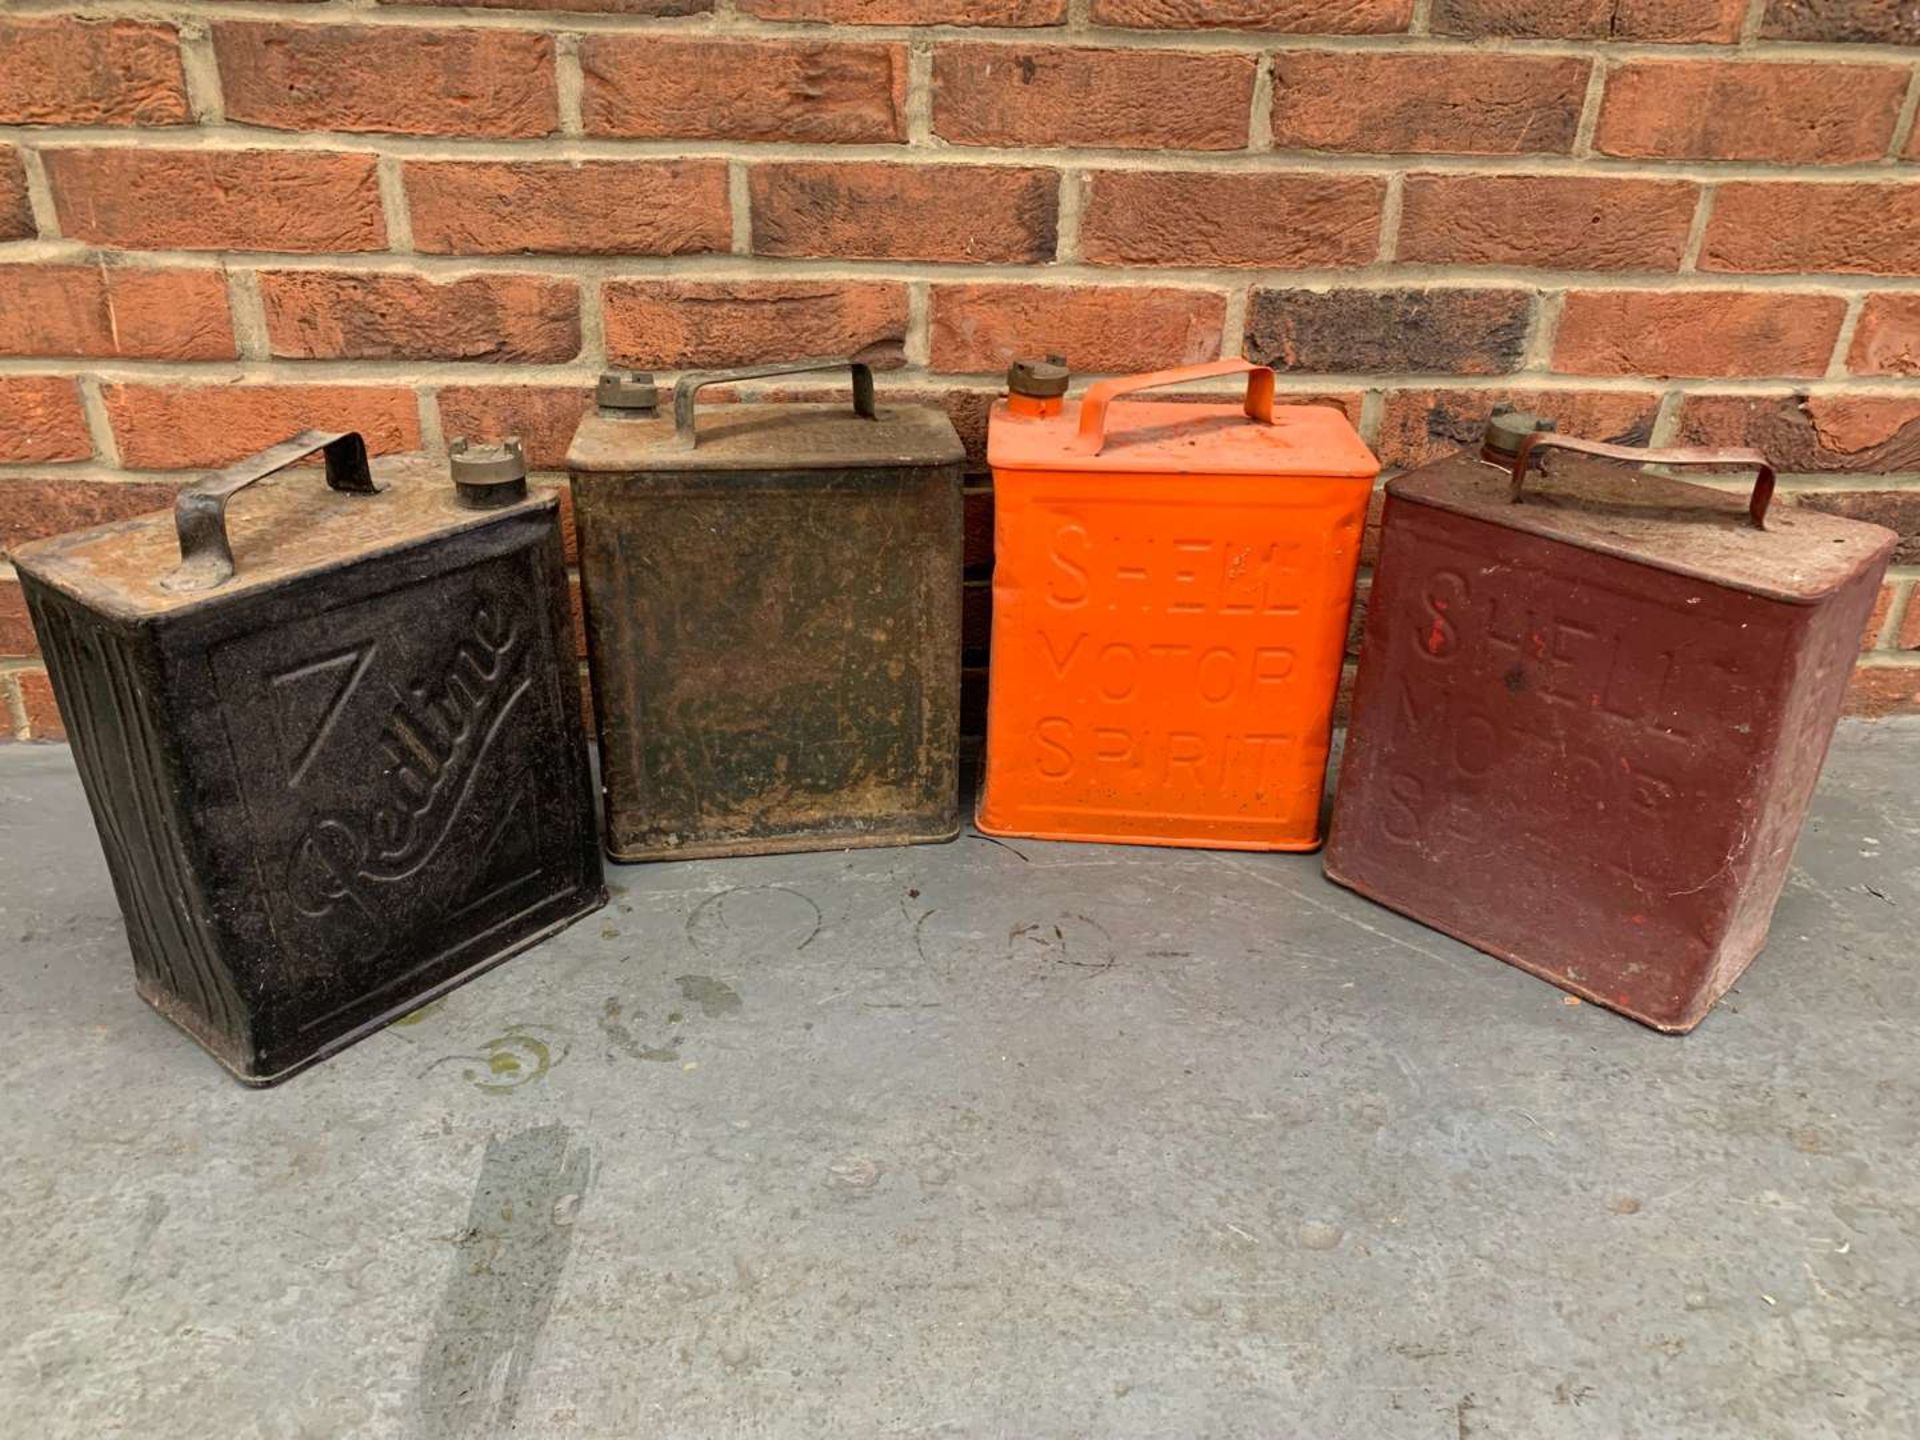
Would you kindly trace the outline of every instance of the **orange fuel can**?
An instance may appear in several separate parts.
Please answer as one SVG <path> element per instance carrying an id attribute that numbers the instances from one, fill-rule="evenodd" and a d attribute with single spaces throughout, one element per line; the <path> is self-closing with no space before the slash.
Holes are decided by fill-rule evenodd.
<path id="1" fill-rule="evenodd" d="M 985 777 L 977 825 L 994 835 L 1249 850 L 1309 850 L 1320 844 L 1320 804 L 1362 528 L 1378 462 L 1340 411 L 1322 406 L 1274 406 L 1274 371 L 1238 359 L 1097 382 L 1075 403 L 1059 365 L 1018 363 L 990 418 L 988 452 L 995 483 L 996 547 Z M 1133 392 L 1240 373 L 1248 380 L 1243 404 L 1120 400 Z"/>

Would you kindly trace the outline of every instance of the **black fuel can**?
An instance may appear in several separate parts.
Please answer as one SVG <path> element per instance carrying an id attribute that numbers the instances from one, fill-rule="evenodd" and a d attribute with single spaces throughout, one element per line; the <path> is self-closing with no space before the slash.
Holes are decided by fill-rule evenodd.
<path id="1" fill-rule="evenodd" d="M 270 1085 L 359 1039 L 602 905 L 605 900 L 567 599 L 558 494 L 527 484 L 519 446 L 453 448 L 452 471 L 418 458 L 370 463 L 359 435 L 308 432 L 182 489 L 176 508 L 23 546 L 14 557 L 125 918 L 139 993 L 249 1085 Z M 326 474 L 291 468 L 321 452 Z"/>

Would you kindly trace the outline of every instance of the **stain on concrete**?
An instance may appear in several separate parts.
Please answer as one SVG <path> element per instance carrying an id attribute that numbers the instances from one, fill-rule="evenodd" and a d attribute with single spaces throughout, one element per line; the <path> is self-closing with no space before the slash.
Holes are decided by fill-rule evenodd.
<path id="1" fill-rule="evenodd" d="M 151 1193 L 146 1198 L 125 1273 L 117 1292 L 118 1298 L 124 1298 L 134 1286 L 143 1269 L 157 1231 L 168 1215 L 170 1207 L 165 1197 L 157 1193 Z"/>
<path id="2" fill-rule="evenodd" d="M 676 1062 L 681 1058 L 677 1047 L 681 1037 L 675 1035 L 664 1045 L 649 1045 L 640 1038 L 625 1020 L 622 1005 L 618 998 L 609 996 L 605 1001 L 600 1021 L 602 1030 L 616 1047 L 631 1057 L 651 1062 Z M 677 1023 L 681 1017 L 677 1011 L 669 1017 L 669 1023 Z M 644 1015 L 636 1012 L 635 1019 L 645 1019 Z"/>
<path id="3" fill-rule="evenodd" d="M 1102 971 L 1112 968 L 1118 959 L 1112 938 L 1104 926 L 1084 915 L 1070 914 L 1050 922 L 1032 922 L 1011 927 L 1008 938 L 1009 958 L 1030 957 L 1049 964 L 1091 971 Z"/>
<path id="4" fill-rule="evenodd" d="M 487 1143 L 464 1227 L 458 1235 L 445 1286 L 421 1364 L 416 1401 L 419 1437 L 436 1440 L 512 1434 L 518 1406 L 570 1252 L 576 1213 L 591 1181 L 591 1152 L 568 1126 L 556 1124 L 529 1128 Z"/>
<path id="5" fill-rule="evenodd" d="M 743 950 L 769 953 L 802 951 L 818 937 L 824 925 L 824 914 L 819 905 L 805 893 L 782 884 L 731 888 L 705 898 L 690 914 L 685 926 L 688 940 L 700 950 Z"/>
<path id="6" fill-rule="evenodd" d="M 743 998 L 738 992 L 721 981 L 702 975 L 682 975 L 676 981 L 685 1000 L 698 1005 L 706 1018 L 717 1018 L 739 1012 L 743 1007 Z"/>

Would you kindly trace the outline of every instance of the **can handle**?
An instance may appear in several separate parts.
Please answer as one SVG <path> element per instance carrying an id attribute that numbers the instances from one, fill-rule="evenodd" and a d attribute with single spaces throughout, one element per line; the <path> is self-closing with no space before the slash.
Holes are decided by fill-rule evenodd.
<path id="1" fill-rule="evenodd" d="M 856 415 L 867 420 L 876 419 L 874 382 L 870 366 L 857 360 L 828 357 L 818 357 L 793 361 L 685 374 L 677 382 L 674 393 L 674 448 L 688 450 L 696 449 L 695 407 L 697 390 L 713 384 L 848 367 L 851 372 L 853 409 Z"/>
<path id="2" fill-rule="evenodd" d="M 1524 439 L 1513 463 L 1510 503 L 1522 503 L 1525 478 L 1532 459 L 1540 450 L 1559 449 L 1606 458 L 1679 467 L 1693 466 L 1708 467 L 1753 466 L 1758 472 L 1749 498 L 1748 512 L 1752 528 L 1766 530 L 1765 520 L 1775 488 L 1775 469 L 1760 451 L 1748 448 L 1672 447 L 1632 447 L 1538 431 Z"/>
<path id="3" fill-rule="evenodd" d="M 379 491 L 372 479 L 365 442 L 359 433 L 307 430 L 182 489 L 175 500 L 175 520 L 182 563 L 159 582 L 164 590 L 190 592 L 215 588 L 233 577 L 236 568 L 226 524 L 226 507 L 233 495 L 253 483 L 292 466 L 319 450 L 324 452 L 327 485 L 337 492 L 370 495 Z"/>
<path id="4" fill-rule="evenodd" d="M 1249 380 L 1243 409 L 1249 417 L 1265 424 L 1273 424 L 1275 377 L 1273 369 L 1238 357 L 1100 381 L 1089 387 L 1082 400 L 1078 434 L 1072 447 L 1078 454 L 1098 455 L 1104 448 L 1109 404 L 1118 396 L 1132 392 L 1232 374 L 1246 374 Z"/>

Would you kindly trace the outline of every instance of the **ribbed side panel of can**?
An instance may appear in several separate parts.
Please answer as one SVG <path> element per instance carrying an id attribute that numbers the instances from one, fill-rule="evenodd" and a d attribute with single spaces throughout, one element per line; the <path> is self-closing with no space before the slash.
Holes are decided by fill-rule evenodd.
<path id="1" fill-rule="evenodd" d="M 168 747 L 158 705 L 162 686 L 157 651 L 133 633 L 106 626 L 56 592 L 23 576 L 28 604 L 129 932 L 138 989 L 144 998 L 232 1065 L 241 1063 L 250 1046 L 250 1022 L 235 980 L 218 956 L 182 810 L 182 759 Z"/>

